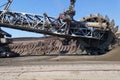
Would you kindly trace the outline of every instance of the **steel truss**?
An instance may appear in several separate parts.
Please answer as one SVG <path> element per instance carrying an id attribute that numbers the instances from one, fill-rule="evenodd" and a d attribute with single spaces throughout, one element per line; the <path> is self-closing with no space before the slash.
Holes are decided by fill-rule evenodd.
<path id="1" fill-rule="evenodd" d="M 9 11 L 3 10 L 4 11 L 0 11 L 0 26 L 10 28 L 22 30 L 27 31 L 39 33 L 50 35 L 62 37 L 66 37 L 70 38 L 74 37 L 81 38 L 88 38 L 101 39 L 104 34 L 104 32 L 99 30 L 98 32 L 97 28 L 86 26 L 86 23 L 75 21 L 74 20 L 71 22 L 65 22 L 61 19 L 59 17 L 57 18 L 50 17 L 45 13 L 44 12 L 43 16 L 31 14 L 21 13 Z"/>

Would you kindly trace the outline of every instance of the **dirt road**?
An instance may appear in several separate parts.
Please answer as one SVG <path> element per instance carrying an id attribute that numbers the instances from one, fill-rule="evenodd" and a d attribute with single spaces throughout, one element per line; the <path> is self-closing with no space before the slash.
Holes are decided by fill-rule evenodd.
<path id="1" fill-rule="evenodd" d="M 14 66 L 19 65 L 26 65 L 39 64 L 40 62 L 44 62 L 42 63 L 47 62 L 51 62 L 51 61 L 55 62 L 59 62 L 72 61 L 120 61 L 120 52 L 119 54 L 120 47 L 118 47 L 116 48 L 104 55 L 96 56 L 26 56 L 22 57 L 12 58 L 0 59 L 0 66 L 7 66 L 16 65 Z"/>
<path id="2" fill-rule="evenodd" d="M 120 80 L 120 52 L 119 54 L 120 47 L 118 47 L 104 55 L 98 56 L 27 56 L 14 58 L 0 59 L 0 80 Z"/>
<path id="3" fill-rule="evenodd" d="M 120 80 L 120 62 L 110 62 L 90 61 L 91 62 L 87 61 L 81 61 L 83 62 L 79 61 L 74 61 L 72 62 L 40 62 L 36 64 L 34 62 L 34 65 L 25 65 L 17 66 L 19 65 L 15 66 L 1 66 L 0 69 L 0 80 Z"/>

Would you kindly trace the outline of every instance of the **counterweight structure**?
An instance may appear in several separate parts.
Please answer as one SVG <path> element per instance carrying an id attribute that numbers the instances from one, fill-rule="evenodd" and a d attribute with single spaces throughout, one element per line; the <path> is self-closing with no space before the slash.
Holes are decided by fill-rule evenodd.
<path id="1" fill-rule="evenodd" d="M 70 4 L 69 9 L 62 13 L 58 18 L 50 17 L 45 13 L 42 16 L 34 14 L 22 13 L 11 11 L 9 11 L 9 7 L 12 2 L 12 0 L 8 0 L 8 2 L 4 9 L 0 11 L 0 26 L 3 27 L 11 28 L 26 31 L 33 32 L 42 34 L 49 35 L 56 37 L 64 38 L 63 43 L 65 43 L 64 40 L 69 46 L 69 41 L 71 40 L 76 41 L 76 46 L 83 50 L 84 49 L 87 53 L 94 54 L 100 54 L 104 53 L 109 50 L 109 47 L 115 45 L 117 40 L 116 32 L 118 31 L 118 26 L 115 27 L 115 24 L 113 19 L 111 22 L 107 16 L 105 18 L 99 14 L 91 14 L 88 16 L 82 18 L 78 21 L 74 20 L 75 11 L 74 9 L 76 0 L 70 0 L 71 3 Z M 2 33 L 1 31 L 0 35 Z M 3 38 L 2 36 L 1 38 Z"/>

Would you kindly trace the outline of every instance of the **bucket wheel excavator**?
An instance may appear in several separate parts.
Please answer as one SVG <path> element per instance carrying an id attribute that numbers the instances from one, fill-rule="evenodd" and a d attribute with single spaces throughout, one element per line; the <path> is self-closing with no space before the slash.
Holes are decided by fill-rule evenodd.
<path id="1" fill-rule="evenodd" d="M 46 14 L 48 13 L 44 13 L 43 16 L 38 15 L 34 14 L 22 13 L 11 11 L 9 9 L 10 4 L 11 6 L 12 0 L 8 0 L 8 1 L 4 9 L 0 11 L 0 26 L 3 27 L 21 30 L 26 31 L 43 34 L 61 38 L 65 39 L 63 40 L 62 41 L 63 45 L 69 45 L 71 41 L 75 42 L 76 49 L 79 50 L 84 51 L 88 54 L 92 55 L 94 54 L 96 55 L 103 54 L 110 50 L 117 44 L 118 36 L 118 26 L 115 26 L 115 23 L 113 19 L 111 22 L 107 15 L 104 17 L 99 14 L 91 14 L 88 16 L 84 17 L 77 21 L 78 20 L 74 20 L 75 11 L 74 9 L 76 0 L 70 0 L 70 5 L 68 9 L 65 12 L 61 13 L 59 17 L 58 18 L 50 17 Z M 10 43 L 13 40 L 9 40 L 10 38 L 3 37 L 6 36 L 10 37 L 11 35 L 0 29 L 0 41 L 1 39 L 0 46 L 0 54 L 3 55 L 4 53 L 5 57 L 12 55 L 10 54 L 15 52 L 10 50 L 12 49 L 9 47 L 7 47 Z M 68 52 L 70 51 L 64 50 L 62 51 L 66 51 Z M 57 52 L 62 52 L 61 50 Z M 52 47 L 54 47 L 53 45 Z M 17 54 L 16 56 L 18 56 Z"/>

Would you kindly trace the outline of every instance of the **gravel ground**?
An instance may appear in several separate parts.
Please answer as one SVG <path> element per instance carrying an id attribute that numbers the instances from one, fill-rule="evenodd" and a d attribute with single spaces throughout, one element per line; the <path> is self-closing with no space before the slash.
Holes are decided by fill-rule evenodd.
<path id="1" fill-rule="evenodd" d="M 58 63 L 50 62 L 51 63 L 47 62 L 44 62 L 44 65 L 42 62 L 36 65 L 30 65 L 14 66 L 1 66 L 0 69 L 0 80 L 120 80 L 120 62 L 98 62 L 100 61 L 96 62 L 92 61 L 78 62 L 75 61 L 71 62 L 62 62 Z"/>
<path id="2" fill-rule="evenodd" d="M 104 55 L 98 56 L 28 56 L 13 58 L 0 59 L 0 80 L 120 80 L 120 52 L 119 54 L 120 47 L 118 47 Z"/>
<path id="3" fill-rule="evenodd" d="M 0 59 L 0 66 L 14 66 L 19 65 L 17 66 L 26 65 L 30 65 L 39 64 L 40 62 L 44 62 L 42 63 L 47 62 L 52 62 L 50 61 L 55 62 L 63 62 L 70 61 L 68 62 L 75 61 L 120 61 L 120 52 L 119 54 L 120 47 L 118 47 L 116 48 L 104 55 L 96 56 L 28 56 L 20 57 L 12 58 Z"/>

